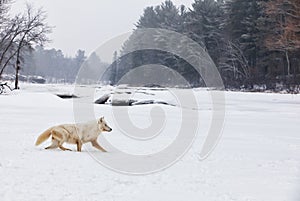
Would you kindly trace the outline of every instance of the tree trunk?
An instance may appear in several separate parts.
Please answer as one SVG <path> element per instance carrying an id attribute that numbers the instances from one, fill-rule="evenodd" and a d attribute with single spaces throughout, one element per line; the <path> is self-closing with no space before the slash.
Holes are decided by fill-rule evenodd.
<path id="1" fill-rule="evenodd" d="M 18 85 L 19 81 L 19 77 L 20 63 L 20 62 L 18 57 L 16 63 L 16 67 L 15 82 L 15 89 L 19 89 Z"/>
<path id="2" fill-rule="evenodd" d="M 22 45 L 26 35 L 24 35 L 21 40 L 18 46 L 16 58 L 16 68 L 15 83 L 15 88 L 16 90 L 19 89 L 19 85 L 18 87 L 19 82 L 19 78 L 20 62 L 21 64 L 20 59 L 20 57 Z"/>
<path id="3" fill-rule="evenodd" d="M 20 54 L 22 41 L 21 41 L 18 48 L 17 52 L 16 61 L 16 67 L 15 82 L 15 88 L 16 90 L 19 89 L 19 85 L 18 87 L 19 82 L 19 78 L 20 62 Z"/>
<path id="4" fill-rule="evenodd" d="M 287 73 L 289 79 L 290 76 L 290 61 L 288 53 L 288 50 L 286 50 L 285 53 L 287 64 Z"/>

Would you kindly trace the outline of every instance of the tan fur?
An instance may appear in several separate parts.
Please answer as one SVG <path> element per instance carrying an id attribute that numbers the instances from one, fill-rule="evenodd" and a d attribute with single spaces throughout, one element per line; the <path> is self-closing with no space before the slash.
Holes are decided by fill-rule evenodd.
<path id="1" fill-rule="evenodd" d="M 76 144 L 77 146 L 77 151 L 81 152 L 82 144 L 90 142 L 96 148 L 101 151 L 106 152 L 106 150 L 98 144 L 97 139 L 101 132 L 110 132 L 112 129 L 108 126 L 103 117 L 96 121 L 86 123 L 76 124 L 65 124 L 57 126 L 52 127 L 48 129 L 39 136 L 37 140 L 35 145 L 37 146 L 46 141 L 52 135 L 52 144 L 45 149 L 50 149 L 59 148 L 64 151 L 67 150 L 71 150 L 67 148 L 63 147 L 63 143 Z"/>
<path id="2" fill-rule="evenodd" d="M 39 145 L 48 139 L 51 135 L 51 128 L 47 130 L 40 135 L 37 140 L 35 144 L 37 147 Z"/>

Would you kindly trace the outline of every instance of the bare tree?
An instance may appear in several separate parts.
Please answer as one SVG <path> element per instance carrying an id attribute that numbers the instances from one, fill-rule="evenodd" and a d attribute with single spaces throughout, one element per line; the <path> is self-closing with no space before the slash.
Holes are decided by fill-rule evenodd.
<path id="1" fill-rule="evenodd" d="M 9 8 L 11 1 L 12 0 L 0 0 L 0 27 L 5 20 L 6 18 L 7 20 L 7 16 Z"/>
<path id="2" fill-rule="evenodd" d="M 10 47 L 13 43 L 20 30 L 20 26 L 18 25 L 20 21 L 16 20 L 18 17 L 17 15 L 13 20 L 9 18 L 8 12 L 9 12 L 11 0 L 0 0 L 0 77 L 3 72 L 4 68 L 8 65 L 4 63 L 8 63 L 7 60 L 9 57 Z"/>
<path id="3" fill-rule="evenodd" d="M 27 4 L 27 11 L 22 17 L 24 21 L 23 24 L 22 28 L 22 32 L 19 36 L 17 41 L 16 58 L 16 64 L 15 66 L 16 70 L 15 89 L 19 88 L 18 87 L 18 76 L 20 68 L 21 62 L 20 58 L 23 50 L 28 51 L 34 50 L 33 49 L 33 45 L 38 45 L 42 46 L 46 43 L 49 42 L 49 37 L 48 39 L 47 34 L 51 33 L 51 27 L 47 25 L 46 20 L 46 16 L 45 12 L 41 9 L 38 9 L 36 12 L 31 5 Z"/>
<path id="4" fill-rule="evenodd" d="M 249 63 L 244 55 L 244 54 L 240 47 L 236 44 L 230 41 L 228 41 L 228 43 L 224 45 L 224 47 L 223 56 L 220 58 L 219 67 L 223 73 L 228 73 L 233 74 L 229 76 L 233 78 L 233 80 L 249 80 L 251 73 L 250 66 L 247 64 Z"/>
<path id="5" fill-rule="evenodd" d="M 26 6 L 26 12 L 17 15 L 11 19 L 7 19 L 2 26 L 0 37 L 0 76 L 9 65 L 12 65 L 12 62 L 15 61 L 15 70 L 16 74 L 15 81 L 15 89 L 18 89 L 18 82 L 19 72 L 21 68 L 22 55 L 24 52 L 33 50 L 33 45 L 38 45 L 42 46 L 49 41 L 48 34 L 51 33 L 51 28 L 46 22 L 46 13 L 41 9 L 35 10 L 32 5 L 28 4 Z"/>
<path id="6" fill-rule="evenodd" d="M 15 48 L 16 50 L 16 43 L 17 39 L 22 32 L 22 25 L 23 21 L 24 21 L 20 15 L 18 15 L 13 18 L 6 21 L 2 25 L 1 35 L 0 42 L 0 76 L 1 76 L 3 72 L 9 64 L 11 64 L 12 59 L 15 57 L 16 53 Z"/>

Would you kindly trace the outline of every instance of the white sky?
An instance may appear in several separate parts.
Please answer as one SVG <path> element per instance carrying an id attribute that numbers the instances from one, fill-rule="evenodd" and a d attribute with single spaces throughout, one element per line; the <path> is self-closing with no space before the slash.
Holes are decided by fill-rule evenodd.
<path id="1" fill-rule="evenodd" d="M 95 0 L 87 0 L 83 1 L 75 0 L 14 0 L 16 1 L 12 7 L 14 12 L 21 12 L 25 7 L 26 2 L 32 3 L 37 8 L 42 7 L 47 12 L 49 25 L 54 26 L 53 32 L 50 36 L 52 43 L 47 46 L 48 48 L 53 47 L 62 50 L 66 55 L 71 56 L 75 55 L 76 51 L 80 49 L 86 50 L 87 55 L 88 54 L 95 50 L 100 45 L 114 37 L 132 30 L 134 25 L 142 14 L 145 7 L 150 6 L 160 5 L 165 0 Z M 178 6 L 183 4 L 189 7 L 195 0 L 172 0 Z"/>

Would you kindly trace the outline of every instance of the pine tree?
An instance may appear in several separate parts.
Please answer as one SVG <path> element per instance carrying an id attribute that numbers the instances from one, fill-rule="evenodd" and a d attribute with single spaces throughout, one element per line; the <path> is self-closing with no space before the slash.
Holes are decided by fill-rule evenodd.
<path id="1" fill-rule="evenodd" d="M 160 5 L 155 7 L 149 7 L 145 9 L 143 14 L 140 18 L 136 25 L 137 28 L 129 39 L 124 45 L 121 52 L 120 67 L 122 72 L 126 71 L 125 69 L 130 70 L 127 68 L 134 68 L 142 65 L 153 64 L 159 64 L 167 66 L 171 68 L 176 69 L 179 64 L 179 58 L 174 55 L 158 50 L 143 50 L 132 52 L 129 50 L 136 49 L 142 49 L 145 40 L 152 40 L 160 43 L 160 45 L 165 47 L 169 45 L 165 42 L 168 41 L 161 34 L 159 29 L 165 29 L 177 32 L 184 32 L 184 19 L 186 16 L 186 10 L 184 6 L 176 7 L 171 0 L 167 0 Z M 158 29 L 156 34 L 152 36 L 143 33 L 142 28 L 156 28 Z M 148 73 L 145 69 L 144 76 L 147 76 Z"/>
<path id="2" fill-rule="evenodd" d="M 157 14 L 153 7 L 152 6 L 144 9 L 144 13 L 143 14 L 140 18 L 138 22 L 137 22 L 135 26 L 138 28 L 158 28 L 159 26 L 159 22 Z"/>
<path id="3" fill-rule="evenodd" d="M 222 35 L 222 31 L 224 22 L 224 12 L 222 8 L 224 3 L 223 1 L 205 0 L 196 0 L 192 5 L 192 10 L 188 14 L 186 22 L 187 24 L 186 29 L 186 33 L 199 44 L 206 48 L 216 65 L 219 61 L 222 44 L 224 40 Z"/>

